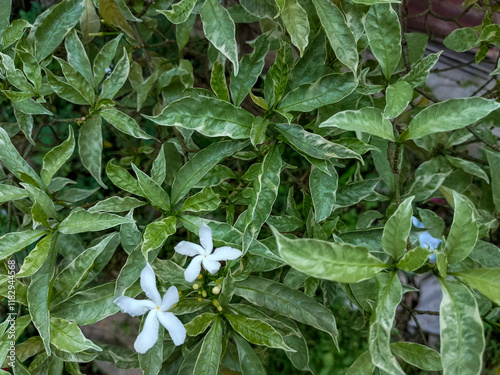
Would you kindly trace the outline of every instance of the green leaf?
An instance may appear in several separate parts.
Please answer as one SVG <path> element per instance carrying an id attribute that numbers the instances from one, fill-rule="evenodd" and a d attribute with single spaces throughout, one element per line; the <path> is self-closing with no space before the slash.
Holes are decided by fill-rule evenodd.
<path id="1" fill-rule="evenodd" d="M 243 233 L 243 243 L 242 247 L 244 252 L 248 249 L 253 239 L 256 238 L 262 226 L 266 221 L 270 214 L 278 193 L 282 163 L 280 148 L 278 145 L 273 145 L 269 150 L 260 166 L 257 178 L 255 178 L 253 185 L 253 191 L 250 197 L 250 202 L 246 212 Z"/>
<path id="2" fill-rule="evenodd" d="M 494 204 L 497 212 L 500 212 L 500 155 L 498 152 L 494 152 L 487 149 L 485 151 L 490 169 L 491 185 L 492 195 Z"/>
<path id="3" fill-rule="evenodd" d="M 442 367 L 440 355 L 437 351 L 426 346 L 410 342 L 398 342 L 391 344 L 391 350 L 396 356 L 400 357 L 406 362 L 423 370 L 430 371 L 441 371 Z"/>
<path id="4" fill-rule="evenodd" d="M 381 3 L 400 3 L 400 0 L 352 0 L 354 4 L 355 3 L 358 4 L 371 5 Z"/>
<path id="5" fill-rule="evenodd" d="M 154 222 L 147 225 L 144 234 L 144 238 L 141 250 L 147 261 L 149 251 L 161 248 L 168 237 L 176 232 L 176 222 L 177 220 L 175 216 L 171 216 L 158 221 Z"/>
<path id="6" fill-rule="evenodd" d="M 1 36 L 3 50 L 5 50 L 11 45 L 19 40 L 23 36 L 25 28 L 31 27 L 31 24 L 27 21 L 23 19 L 15 19 L 5 30 Z M 2 28 L 0 25 L 0 34 L 3 32 Z M 10 6 L 5 6 L 8 8 L 10 13 Z M 2 7 L 5 5 L 0 5 Z M 10 5 L 10 1 L 9 4 Z"/>
<path id="7" fill-rule="evenodd" d="M 57 95 L 65 100 L 75 104 L 82 105 L 88 105 L 88 101 L 84 98 L 80 92 L 79 92 L 68 83 L 57 77 L 51 72 L 47 69 L 44 69 L 47 77 L 48 82 Z"/>
<path id="8" fill-rule="evenodd" d="M 55 317 L 51 317 L 50 322 L 51 344 L 55 346 L 58 349 L 70 353 L 77 353 L 85 350 L 92 349 L 98 351 L 102 351 L 102 349 L 91 341 L 86 339 L 76 323 L 68 321 L 67 320 Z"/>
<path id="9" fill-rule="evenodd" d="M 43 166 L 41 172 L 41 177 L 46 186 L 51 182 L 52 178 L 62 166 L 66 163 L 73 153 L 75 146 L 75 141 L 74 137 L 73 128 L 69 125 L 69 135 L 67 140 L 63 142 L 59 145 L 55 147 L 46 154 L 43 159 Z"/>
<path id="10" fill-rule="evenodd" d="M 139 278 L 142 270 L 146 265 L 147 261 L 144 257 L 141 251 L 141 247 L 139 245 L 130 252 L 125 264 L 120 271 L 116 281 L 115 290 L 115 299 L 119 297 L 124 296 L 127 289 L 131 287 Z"/>
<path id="11" fill-rule="evenodd" d="M 108 244 L 116 235 L 115 233 L 106 237 L 96 245 L 89 248 L 82 252 L 57 275 L 55 279 L 52 293 L 51 302 L 52 307 L 57 305 L 69 297 L 82 286 L 83 282 L 85 281 L 93 267 L 96 259 L 104 250 Z"/>
<path id="12" fill-rule="evenodd" d="M 295 351 L 284 343 L 283 337 L 270 325 L 258 319 L 249 318 L 242 315 L 228 314 L 224 315 L 234 330 L 249 342 L 258 345 L 263 345 L 268 347 L 282 349 L 286 351 Z"/>
<path id="13" fill-rule="evenodd" d="M 65 0 L 49 10 L 49 12 L 37 27 L 34 33 L 34 42 L 36 58 L 41 61 L 51 54 L 62 42 L 66 36 L 79 20 L 84 10 L 84 0 Z"/>
<path id="14" fill-rule="evenodd" d="M 21 130 L 25 135 L 28 141 L 33 145 L 35 145 L 35 143 L 32 138 L 33 123 L 33 118 L 31 115 L 20 112 L 14 109 L 14 114 L 16 118 L 17 122 Z"/>
<path id="15" fill-rule="evenodd" d="M 113 69 L 111 73 L 104 81 L 102 85 L 101 93 L 98 100 L 107 99 L 113 99 L 122 87 L 126 81 L 128 77 L 130 68 L 130 62 L 129 64 L 128 54 L 124 48 L 122 57 L 116 64 Z M 96 61 L 99 56 L 99 54 L 96 58 Z M 105 67 L 108 68 L 109 66 Z M 95 65 L 94 68 L 95 71 Z"/>
<path id="16" fill-rule="evenodd" d="M 117 129 L 122 132 L 136 138 L 141 139 L 155 139 L 140 128 L 136 121 L 131 117 L 125 113 L 120 111 L 113 108 L 108 108 L 100 111 L 99 113 L 105 120 Z"/>
<path id="17" fill-rule="evenodd" d="M 403 257 L 399 261 L 396 265 L 396 267 L 403 270 L 407 272 L 411 272 L 419 268 L 424 265 L 431 254 L 428 248 L 417 247 L 405 253 Z"/>
<path id="18" fill-rule="evenodd" d="M 277 129 L 292 146 L 302 152 L 314 158 L 324 160 L 329 160 L 332 158 L 355 158 L 361 160 L 361 156 L 353 151 L 344 146 L 329 141 L 317 134 L 306 131 L 302 126 L 294 124 L 283 124 L 279 123 L 275 125 Z"/>
<path id="19" fill-rule="evenodd" d="M 6 202 L 13 201 L 25 198 L 29 195 L 27 193 L 24 189 L 21 189 L 17 187 L 4 184 L 0 184 L 0 204 L 2 204 Z"/>
<path id="20" fill-rule="evenodd" d="M 485 268 L 483 269 L 472 269 L 459 272 L 455 274 L 468 284 L 479 291 L 495 303 L 500 305 L 500 268 Z"/>
<path id="21" fill-rule="evenodd" d="M 103 46 L 99 51 L 94 60 L 93 66 L 94 82 L 94 87 L 97 89 L 100 84 L 105 76 L 106 75 L 106 71 L 110 66 L 114 58 L 119 43 L 122 35 L 120 35 Z"/>
<path id="22" fill-rule="evenodd" d="M 102 117 L 99 115 L 94 115 L 86 120 L 81 126 L 78 140 L 79 152 L 81 161 L 84 166 L 104 189 L 108 188 L 103 182 L 101 178 L 101 163 L 103 146 L 101 124 L 102 126 Z"/>
<path id="23" fill-rule="evenodd" d="M 216 48 L 231 61 L 234 67 L 235 75 L 237 75 L 239 70 L 238 55 L 238 50 L 235 37 L 235 25 L 228 11 L 220 4 L 220 0 L 206 0 L 200 10 L 200 14 L 203 25 L 203 29 L 206 37 L 211 43 Z"/>
<path id="24" fill-rule="evenodd" d="M 377 279 L 379 288 L 376 305 L 370 319 L 369 344 L 369 349 L 372 359 L 373 364 L 380 369 L 388 373 L 405 375 L 395 358 L 391 352 L 390 345 L 391 331 L 393 324 L 397 307 L 401 301 L 402 297 L 402 287 L 396 271 L 391 273 L 378 274 Z"/>
<path id="25" fill-rule="evenodd" d="M 335 319 L 330 310 L 319 303 L 314 299 L 297 290 L 289 288 L 279 283 L 266 279 L 255 276 L 249 276 L 248 278 L 238 283 L 235 293 L 255 305 L 264 307 L 282 315 L 287 316 L 302 323 L 310 325 L 331 335 L 335 343 L 338 334 Z"/>
<path id="26" fill-rule="evenodd" d="M 137 177 L 139 182 L 139 186 L 143 193 L 146 198 L 150 201 L 152 205 L 166 211 L 170 210 L 170 198 L 167 192 L 150 177 L 146 174 L 140 170 L 133 164 L 132 165 Z"/>
<path id="27" fill-rule="evenodd" d="M 165 148 L 163 144 L 162 145 L 159 152 L 156 158 L 153 162 L 151 170 L 151 177 L 157 184 L 161 186 L 165 180 L 167 171 L 166 159 L 165 152 Z"/>
<path id="28" fill-rule="evenodd" d="M 13 145 L 7 132 L 2 128 L 0 128 L 0 159 L 6 168 L 14 174 L 20 180 L 38 187 L 45 187 L 42 181 L 40 178 L 32 168 L 21 156 Z"/>
<path id="29" fill-rule="evenodd" d="M 92 0 L 85 0 L 84 5 L 85 9 L 80 19 L 80 26 L 82 33 L 83 39 L 83 43 L 88 43 L 95 37 L 90 35 L 90 34 L 99 32 L 101 23 L 100 18 L 97 14 L 94 4 Z"/>
<path id="30" fill-rule="evenodd" d="M 76 293 L 65 301 L 51 309 L 53 316 L 73 321 L 79 325 L 86 325 L 93 324 L 109 316 L 114 314 L 120 310 L 114 302 L 115 298 L 114 294 L 115 282 L 101 285 L 82 291 Z M 139 285 L 131 288 L 125 293 L 127 296 L 134 297 L 142 291 Z"/>
<path id="31" fill-rule="evenodd" d="M 138 181 L 132 177 L 128 171 L 122 167 L 114 164 L 110 160 L 106 167 L 106 173 L 114 185 L 115 185 L 121 189 L 142 197 L 146 197 L 140 186 Z"/>
<path id="32" fill-rule="evenodd" d="M 268 120 L 261 117 L 256 117 L 252 123 L 252 127 L 250 133 L 250 139 L 253 146 L 255 147 L 259 144 L 261 144 L 265 142 L 266 138 L 266 132 L 270 122 Z"/>
<path id="33" fill-rule="evenodd" d="M 458 129 L 474 123 L 500 107 L 500 103 L 490 100 L 478 97 L 469 97 L 471 98 L 452 99 L 431 105 L 420 112 L 410 121 L 408 128 L 408 136 L 404 139 L 416 139 L 430 134 Z"/>
<path id="34" fill-rule="evenodd" d="M 346 375 L 358 375 L 373 374 L 375 367 L 372 362 L 370 351 L 366 351 L 361 354 L 347 370 Z"/>
<path id="35" fill-rule="evenodd" d="M 467 287 L 458 281 L 439 278 L 443 297 L 440 308 L 441 357 L 443 368 L 443 373 L 447 374 L 474 375 L 480 374 L 482 366 L 482 358 L 485 345 L 484 332 L 482 321 L 475 299 Z"/>
<path id="36" fill-rule="evenodd" d="M 126 33 L 130 38 L 134 40 L 136 36 L 134 32 L 128 23 L 124 15 L 123 8 L 127 9 L 126 5 L 122 2 L 122 8 L 118 5 L 121 1 L 117 0 L 98 0 L 99 6 L 99 12 L 101 16 L 106 22 L 119 29 Z M 136 20 L 130 13 L 128 10 L 129 18 Z"/>
<path id="37" fill-rule="evenodd" d="M 386 90 L 386 106 L 384 110 L 384 116 L 387 118 L 395 118 L 401 114 L 407 107 L 410 102 L 413 98 L 413 87 L 409 83 L 404 80 L 398 80 L 397 82 L 388 86 Z"/>
<path id="38" fill-rule="evenodd" d="M 26 231 L 14 232 L 8 233 L 0 237 L 0 260 L 4 260 L 28 246 L 36 241 L 47 233 L 47 231 L 39 230 L 24 230 Z"/>
<path id="39" fill-rule="evenodd" d="M 467 199 L 460 194 L 453 191 L 454 206 L 454 216 L 453 221 L 446 243 L 444 251 L 447 256 L 448 263 L 456 263 L 460 262 L 467 257 L 474 247 L 478 238 L 479 228 L 477 222 L 474 218 L 474 209 Z"/>
<path id="40" fill-rule="evenodd" d="M 38 242 L 36 246 L 28 255 L 24 260 L 22 265 L 19 271 L 17 272 L 16 276 L 17 278 L 30 276 L 37 272 L 46 260 L 49 253 L 52 239 L 52 234 L 50 233 Z"/>
<path id="41" fill-rule="evenodd" d="M 373 4 L 370 8 L 365 20 L 365 29 L 372 53 L 376 58 L 380 65 L 383 74 L 388 81 L 396 68 L 402 56 L 401 39 L 401 28 L 398 17 L 390 4 Z"/>
<path id="42" fill-rule="evenodd" d="M 142 115 L 159 125 L 168 126 L 179 126 L 186 129 L 195 130 L 208 137 L 217 137 L 228 136 L 234 139 L 242 139 L 249 138 L 251 125 L 255 117 L 247 111 L 219 99 L 200 96 L 196 97 L 193 96 L 180 99 L 171 103 L 164 109 L 160 115 L 154 117 Z"/>
<path id="43" fill-rule="evenodd" d="M 241 368 L 242 375 L 265 375 L 266 372 L 258 356 L 255 352 L 253 348 L 249 345 L 247 341 L 238 335 L 232 335 L 237 347 L 238 352 L 238 356 Z"/>
<path id="44" fill-rule="evenodd" d="M 193 212 L 206 211 L 212 211 L 216 210 L 219 206 L 221 202 L 219 197 L 210 187 L 206 187 L 201 191 L 190 197 L 184 202 L 182 207 L 181 207 L 180 211 L 189 211 Z"/>
<path id="45" fill-rule="evenodd" d="M 409 83 L 412 87 L 416 87 L 425 82 L 428 76 L 430 71 L 438 61 L 442 51 L 432 54 L 430 54 L 417 63 L 411 71 L 405 75 L 402 79 L 403 80 Z"/>
<path id="46" fill-rule="evenodd" d="M 319 127 L 335 127 L 349 131 L 360 131 L 386 139 L 393 141 L 395 140 L 392 124 L 384 116 L 380 109 L 372 107 L 365 107 L 359 110 L 350 110 L 339 112 L 320 124 Z"/>
<path id="47" fill-rule="evenodd" d="M 394 260 L 398 260 L 405 252 L 407 245 L 407 241 L 412 225 L 412 217 L 413 213 L 412 204 L 414 198 L 413 196 L 406 199 L 402 202 L 394 213 L 385 224 L 382 239 L 382 246 L 384 251 L 391 256 Z"/>
<path id="48" fill-rule="evenodd" d="M 248 142 L 242 142 L 223 141 L 212 144 L 199 152 L 180 169 L 172 186 L 171 197 L 172 206 L 179 202 L 189 191 L 192 188 L 216 165 L 221 161 L 239 151 L 248 145 Z"/>
<path id="49" fill-rule="evenodd" d="M 300 271 L 306 274 L 314 277 L 346 283 L 354 283 L 371 278 L 389 266 L 370 254 L 367 248 L 338 242 L 336 243 L 313 239 L 290 239 L 273 230 L 277 242 L 279 254 L 287 264 Z"/>
<path id="50" fill-rule="evenodd" d="M 217 375 L 220 361 L 222 354 L 222 344 L 223 334 L 222 332 L 223 328 L 221 319 L 217 318 L 214 322 L 211 329 L 205 337 L 195 364 L 193 371 L 193 375 Z"/>
<path id="51" fill-rule="evenodd" d="M 0 37 L 1 37 L 5 30 L 9 25 L 11 10 L 12 5 L 10 0 L 2 0 L 0 4 Z"/>
<path id="52" fill-rule="evenodd" d="M 138 207 L 145 206 L 146 202 L 141 201 L 133 197 L 122 197 L 114 196 L 107 199 L 100 201 L 94 206 L 88 209 L 88 212 L 97 212 L 101 211 L 108 212 L 127 212 L 134 209 Z"/>
<path id="53" fill-rule="evenodd" d="M 274 1 L 264 0 L 241 0 L 240 2 L 244 9 L 249 13 L 259 18 L 266 18 L 273 19 L 278 13 L 278 8 Z"/>
<path id="54" fill-rule="evenodd" d="M 278 103 L 281 99 L 286 89 L 287 85 L 289 71 L 288 60 L 290 60 L 290 55 L 292 54 L 291 47 L 284 43 L 282 43 L 276 54 L 275 60 L 273 64 L 266 74 L 264 85 L 264 95 L 267 108 L 275 108 Z M 252 99 L 255 97 L 252 93 Z"/>
<path id="55" fill-rule="evenodd" d="M 182 0 L 172 5 L 172 8 L 169 10 L 160 10 L 157 12 L 164 15 L 171 23 L 175 24 L 179 24 L 183 23 L 187 20 L 194 8 L 198 0 Z"/>
<path id="56" fill-rule="evenodd" d="M 476 164 L 472 162 L 456 157 L 451 156 L 449 155 L 445 155 L 447 160 L 452 166 L 465 172 L 472 175 L 482 179 L 489 184 L 489 179 L 487 174 Z"/>
<path id="57" fill-rule="evenodd" d="M 15 102 L 13 100 L 12 105 L 15 110 L 22 112 L 26 114 L 39 115 L 54 115 L 39 103 L 30 98 L 24 100 Z"/>
<path id="58" fill-rule="evenodd" d="M 345 65 L 354 72 L 356 72 L 359 60 L 355 37 L 352 33 L 347 24 L 343 14 L 334 3 L 328 0 L 313 0 L 314 5 L 322 26 L 334 51 L 337 58 Z"/>
<path id="59" fill-rule="evenodd" d="M 31 319 L 39 334 L 43 342 L 47 355 L 51 354 L 50 342 L 51 338 L 50 325 L 49 301 L 57 254 L 55 247 L 56 238 L 54 241 L 54 246 L 48 245 L 51 246 L 49 253 L 43 264 L 33 276 L 27 290 L 27 300 L 28 308 Z"/>
<path id="60" fill-rule="evenodd" d="M 227 86 L 224 65 L 220 63 L 219 58 L 214 64 L 212 69 L 210 83 L 212 89 L 215 93 L 219 99 L 224 101 L 229 102 L 229 92 Z"/>
<path id="61" fill-rule="evenodd" d="M 81 74 L 91 86 L 93 86 L 94 78 L 92 71 L 91 65 L 86 52 L 82 43 L 78 37 L 75 29 L 74 29 L 66 36 L 65 45 L 67 52 L 67 60 L 70 65 L 76 70 L 80 72 Z"/>
<path id="62" fill-rule="evenodd" d="M 338 175 L 336 170 L 332 163 L 327 162 L 327 165 L 330 175 L 327 174 L 317 168 L 312 166 L 309 178 L 309 185 L 312 199 L 315 211 L 315 218 L 316 222 L 320 222 L 329 217 L 333 210 L 336 200 L 336 195 L 338 184 Z"/>
<path id="63" fill-rule="evenodd" d="M 212 323 L 218 316 L 218 314 L 212 313 L 204 313 L 199 315 L 192 319 L 189 323 L 185 324 L 187 335 L 192 336 L 196 336 L 204 332 Z"/>
<path id="64" fill-rule="evenodd" d="M 68 234 L 73 234 L 86 232 L 99 231 L 111 228 L 118 225 L 136 222 L 132 219 L 108 213 L 95 213 L 86 211 L 81 209 L 79 210 L 73 210 L 68 217 L 61 222 L 58 228 L 61 233 Z"/>
<path id="65" fill-rule="evenodd" d="M 303 56 L 304 51 L 308 44 L 308 38 L 310 30 L 307 13 L 302 7 L 297 0 L 286 0 L 285 5 L 281 13 L 283 21 L 286 29 L 290 35 L 292 44 L 296 46 L 300 52 L 300 56 Z"/>
<path id="66" fill-rule="evenodd" d="M 472 28 L 468 27 L 457 29 L 451 33 L 444 39 L 443 44 L 448 48 L 454 51 L 459 52 L 464 52 L 476 47 L 479 37 L 478 33 Z"/>
<path id="67" fill-rule="evenodd" d="M 255 41 L 253 52 L 242 57 L 240 64 L 240 68 L 236 76 L 234 70 L 231 74 L 230 85 L 231 96 L 235 105 L 239 106 L 249 93 L 252 87 L 254 86 L 263 70 L 265 63 L 264 59 L 268 52 L 270 47 L 268 37 L 267 35 L 263 35 Z"/>
<path id="68" fill-rule="evenodd" d="M 279 106 L 279 109 L 287 112 L 294 111 L 308 112 L 326 105 L 338 102 L 353 92 L 357 84 L 352 73 L 337 74 L 333 73 L 322 77 L 312 84 L 304 84 L 291 91 L 284 97 Z"/>

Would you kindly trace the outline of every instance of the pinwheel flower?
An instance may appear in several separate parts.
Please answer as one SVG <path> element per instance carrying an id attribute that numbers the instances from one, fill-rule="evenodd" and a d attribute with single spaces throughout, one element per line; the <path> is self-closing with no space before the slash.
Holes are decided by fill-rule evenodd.
<path id="1" fill-rule="evenodd" d="M 176 286 L 171 286 L 167 291 L 162 300 L 156 286 L 156 278 L 153 270 L 149 262 L 141 272 L 140 279 L 140 284 L 142 289 L 150 300 L 136 300 L 127 296 L 120 297 L 114 301 L 122 311 L 134 317 L 143 315 L 149 311 L 144 323 L 143 329 L 135 341 L 134 346 L 137 352 L 143 354 L 151 348 L 156 342 L 158 338 L 159 323 L 161 323 L 167 330 L 176 346 L 183 344 L 186 337 L 186 331 L 181 321 L 171 312 L 166 311 L 172 306 L 179 301 L 179 295 Z"/>
<path id="2" fill-rule="evenodd" d="M 437 248 L 439 244 L 439 243 L 443 242 L 441 240 L 433 237 L 429 234 L 430 233 L 426 231 L 420 234 L 419 240 L 420 246 L 424 248 L 428 248 L 429 250 L 433 250 Z M 412 219 L 412 224 L 418 228 L 425 228 L 422 222 L 420 222 L 417 218 L 413 216 Z M 433 254 L 429 257 L 430 262 L 435 262 L 436 260 L 436 256 L 437 255 Z"/>
<path id="3" fill-rule="evenodd" d="M 206 270 L 212 274 L 216 273 L 221 267 L 220 261 L 232 260 L 236 259 L 242 255 L 241 251 L 227 246 L 221 247 L 213 251 L 212 230 L 204 223 L 200 225 L 199 231 L 199 235 L 201 246 L 197 244 L 185 241 L 182 241 L 175 246 L 174 250 L 183 255 L 194 257 L 184 273 L 185 279 L 186 281 L 191 282 L 195 280 L 201 272 L 201 263 Z"/>

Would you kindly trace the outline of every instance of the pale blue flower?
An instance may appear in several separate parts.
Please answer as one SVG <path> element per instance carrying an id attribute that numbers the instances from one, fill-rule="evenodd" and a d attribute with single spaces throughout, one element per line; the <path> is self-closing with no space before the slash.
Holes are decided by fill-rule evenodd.
<path id="1" fill-rule="evenodd" d="M 420 234 L 419 241 L 420 247 L 427 248 L 432 251 L 435 250 L 442 241 L 439 239 L 432 237 L 428 231 L 426 231 Z M 425 228 L 424 224 L 417 219 L 413 215 L 412 220 L 413 225 L 418 228 Z M 432 264 L 436 262 L 436 254 L 434 253 L 429 256 L 429 260 Z"/>

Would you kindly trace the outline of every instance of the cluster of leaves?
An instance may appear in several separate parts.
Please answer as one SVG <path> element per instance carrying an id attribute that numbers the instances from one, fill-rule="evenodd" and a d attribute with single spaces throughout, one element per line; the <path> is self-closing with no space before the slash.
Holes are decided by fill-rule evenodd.
<path id="1" fill-rule="evenodd" d="M 424 55 L 428 36 L 404 31 L 397 12 L 404 6 L 396 0 L 241 0 L 222 5 L 219 0 L 144 1 L 104 0 L 65 0 L 46 9 L 33 23 L 10 17 L 11 1 L 0 0 L 0 98 L 11 121 L 0 126 L 0 203 L 7 205 L 7 233 L 0 238 L 0 295 L 9 298 L 9 259 L 13 257 L 21 265 L 15 277 L 15 302 L 22 307 L 14 325 L 16 342 L 31 322 L 39 334 L 16 344 L 15 358 L 9 359 L 8 320 L 1 325 L 0 363 L 13 363 L 14 374 L 80 374 L 78 364 L 96 359 L 111 361 L 121 368 L 141 367 L 145 374 L 217 374 L 220 368 L 247 374 L 266 374 L 262 359 L 266 350 L 283 350 L 297 370 L 309 371 L 308 343 L 301 327 L 305 324 L 328 334 L 337 345 L 338 328 L 330 304 L 336 295 L 347 299 L 366 319 L 369 349 L 351 365 L 348 374 L 386 373 L 404 374 L 403 367 L 465 375 L 481 373 L 485 344 L 484 325 L 497 330 L 500 299 L 500 249 L 494 245 L 500 209 L 500 147 L 491 130 L 498 121 L 500 103 L 480 96 L 440 101 L 425 93 L 425 83 L 441 53 Z M 174 285 L 182 295 L 171 311 L 184 322 L 189 339 L 178 348 L 162 329 L 155 347 L 140 355 L 124 347 L 91 342 L 78 326 L 92 324 L 118 312 L 117 297 L 140 295 L 139 275 L 149 261 L 163 291 Z M 440 309 L 440 349 L 393 339 L 395 316 L 404 294 L 419 291 L 401 280 L 412 280 L 417 273 L 436 276 L 444 293 Z M 183 277 L 189 259 L 173 252 L 171 238 L 197 235 L 203 222 L 211 228 L 215 245 L 242 249 L 242 259 L 229 261 L 214 275 L 205 272 L 192 284 Z M 495 7 L 477 7 L 485 13 L 483 25 L 453 32 L 444 44 L 460 52 L 480 45 L 478 62 L 500 41 L 499 26 L 491 23 Z M 432 236 L 443 240 L 435 251 L 415 245 L 423 230 L 412 226 L 412 216 L 418 216 Z M 90 175 L 99 186 L 91 189 L 71 188 L 71 163 Z M 114 281 L 95 282 L 118 252 L 127 258 Z M 46 128 L 67 139 L 46 150 L 37 137 Z M 359 210 L 355 229 L 345 224 L 344 215 L 353 207 Z M 60 108 L 70 103 L 80 118 L 62 119 Z M 236 39 L 236 25 L 251 33 L 246 45 Z M 472 142 L 489 145 L 470 157 L 467 146 Z M 118 149 L 115 139 L 130 139 L 125 150 Z M 110 159 L 106 147 L 122 157 L 119 162 Z M 249 46 L 254 50 L 240 58 L 238 51 Z M 26 143 L 21 156 L 14 143 Z M 93 194 L 100 194 L 97 201 L 86 203 Z M 203 28 L 204 38 L 195 37 Z M 428 261 L 433 252 L 437 262 Z"/>

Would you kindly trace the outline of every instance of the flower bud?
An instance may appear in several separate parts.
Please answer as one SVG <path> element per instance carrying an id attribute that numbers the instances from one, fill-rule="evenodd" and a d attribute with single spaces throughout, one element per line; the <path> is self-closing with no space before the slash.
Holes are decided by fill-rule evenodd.
<path id="1" fill-rule="evenodd" d="M 197 301 L 199 302 L 203 302 L 203 298 L 202 297 L 198 297 Z"/>
<path id="2" fill-rule="evenodd" d="M 199 280 L 203 279 L 203 275 L 201 274 L 199 274 L 197 278 Z"/>
<path id="3" fill-rule="evenodd" d="M 192 287 L 194 290 L 198 290 L 200 286 L 200 284 L 196 283 L 195 284 L 194 283 Z"/>
<path id="4" fill-rule="evenodd" d="M 212 289 L 212 293 L 216 295 L 218 295 L 221 291 L 221 289 L 217 286 L 216 286 Z"/>
<path id="5" fill-rule="evenodd" d="M 202 295 L 205 299 L 207 297 L 207 293 L 204 289 L 202 292 Z"/>

